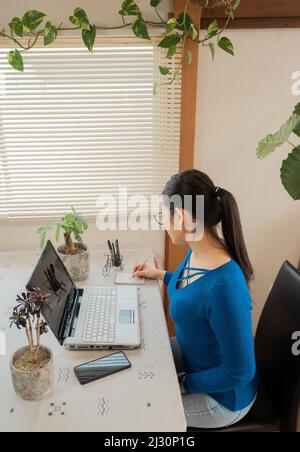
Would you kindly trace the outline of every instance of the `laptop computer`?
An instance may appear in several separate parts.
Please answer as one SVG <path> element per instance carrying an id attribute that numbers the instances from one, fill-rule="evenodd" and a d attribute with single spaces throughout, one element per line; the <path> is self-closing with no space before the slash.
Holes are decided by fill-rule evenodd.
<path id="1" fill-rule="evenodd" d="M 138 288 L 127 286 L 103 287 L 77 288 L 51 242 L 48 241 L 40 257 L 27 286 L 28 291 L 38 287 L 50 296 L 43 317 L 59 342 L 68 350 L 90 350 L 133 349 L 140 347 L 140 325 L 138 295 Z"/>

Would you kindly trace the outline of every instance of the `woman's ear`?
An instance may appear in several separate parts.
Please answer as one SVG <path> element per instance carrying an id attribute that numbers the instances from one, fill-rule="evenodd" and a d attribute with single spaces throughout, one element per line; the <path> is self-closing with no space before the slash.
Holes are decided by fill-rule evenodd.
<path id="1" fill-rule="evenodd" d="M 182 212 L 183 218 L 183 222 L 182 226 L 183 230 L 187 233 L 190 233 L 195 231 L 196 224 L 191 214 L 188 210 L 183 210 Z"/>
<path id="2" fill-rule="evenodd" d="M 176 208 L 174 214 L 174 230 L 183 231 L 184 229 L 184 210 L 179 208 Z"/>
<path id="3" fill-rule="evenodd" d="M 183 213 L 183 230 L 185 233 L 185 238 L 187 242 L 192 242 L 202 240 L 204 236 L 204 224 L 195 220 L 192 215 L 188 210 L 184 210 Z"/>

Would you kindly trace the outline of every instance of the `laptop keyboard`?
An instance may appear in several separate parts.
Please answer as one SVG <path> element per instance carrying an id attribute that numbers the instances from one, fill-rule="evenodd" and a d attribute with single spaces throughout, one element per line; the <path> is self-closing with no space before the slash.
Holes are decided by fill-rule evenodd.
<path id="1" fill-rule="evenodd" d="M 84 327 L 82 342 L 92 343 L 111 343 L 115 341 L 116 316 L 117 300 L 117 289 L 115 288 L 99 287 L 101 288 L 91 288 L 88 301 L 88 308 L 86 320 Z"/>

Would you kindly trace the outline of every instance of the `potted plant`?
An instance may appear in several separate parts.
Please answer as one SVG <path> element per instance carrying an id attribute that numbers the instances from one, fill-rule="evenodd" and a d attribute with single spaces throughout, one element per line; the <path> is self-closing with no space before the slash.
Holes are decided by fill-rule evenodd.
<path id="1" fill-rule="evenodd" d="M 292 148 L 292 149 L 287 158 L 283 160 L 280 173 L 281 181 L 285 189 L 294 200 L 300 200 L 300 144 L 296 144 L 293 140 L 297 137 L 300 138 L 300 103 L 296 105 L 292 114 L 284 123 L 276 133 L 268 135 L 258 143 L 257 150 L 257 157 L 263 159 L 267 157 L 283 144 L 288 143 Z M 300 261 L 299 259 L 298 269 L 300 272 Z"/>
<path id="2" fill-rule="evenodd" d="M 16 394 L 20 397 L 26 400 L 40 400 L 47 394 L 53 385 L 53 377 L 54 373 L 53 366 L 53 354 L 49 348 L 40 346 L 41 335 L 48 333 L 46 322 L 42 319 L 42 315 L 47 314 L 47 309 L 51 309 L 49 302 L 50 295 L 43 293 L 39 288 L 35 288 L 31 291 L 18 295 L 16 300 L 18 304 L 14 309 L 10 319 L 11 323 L 9 327 L 16 326 L 19 330 L 24 329 L 28 340 L 28 345 L 20 349 L 14 353 L 10 361 L 10 366 L 13 386 Z"/>
<path id="3" fill-rule="evenodd" d="M 72 208 L 72 212 L 65 215 L 56 225 L 56 241 L 59 242 L 62 230 L 64 235 L 64 245 L 59 246 L 57 250 L 60 257 L 64 263 L 73 281 L 77 282 L 85 280 L 88 277 L 90 264 L 89 253 L 88 247 L 82 242 L 82 235 L 88 228 L 87 223 L 81 215 L 76 212 L 74 208 Z M 41 248 L 44 248 L 47 235 L 51 228 L 48 226 L 43 226 L 38 230 L 41 240 Z"/>
<path id="4" fill-rule="evenodd" d="M 281 181 L 285 189 L 294 200 L 300 200 L 300 145 L 293 142 L 294 138 L 300 137 L 300 104 L 297 104 L 292 114 L 289 118 L 280 128 L 276 133 L 267 135 L 265 138 L 260 141 L 257 147 L 257 156 L 259 159 L 263 159 L 267 157 L 283 144 L 288 143 L 292 148 L 292 150 L 286 159 L 282 161 L 281 172 Z"/>

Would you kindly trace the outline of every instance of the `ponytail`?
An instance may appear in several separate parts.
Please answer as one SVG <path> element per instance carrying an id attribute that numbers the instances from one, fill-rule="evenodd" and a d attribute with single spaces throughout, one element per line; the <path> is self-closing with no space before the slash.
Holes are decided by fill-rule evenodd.
<path id="1" fill-rule="evenodd" d="M 240 266 L 242 269 L 248 284 L 253 277 L 254 272 L 249 258 L 243 234 L 240 216 L 238 207 L 234 197 L 229 191 L 220 188 L 217 193 L 221 207 L 221 219 L 223 236 L 229 252 L 234 259 Z"/>

